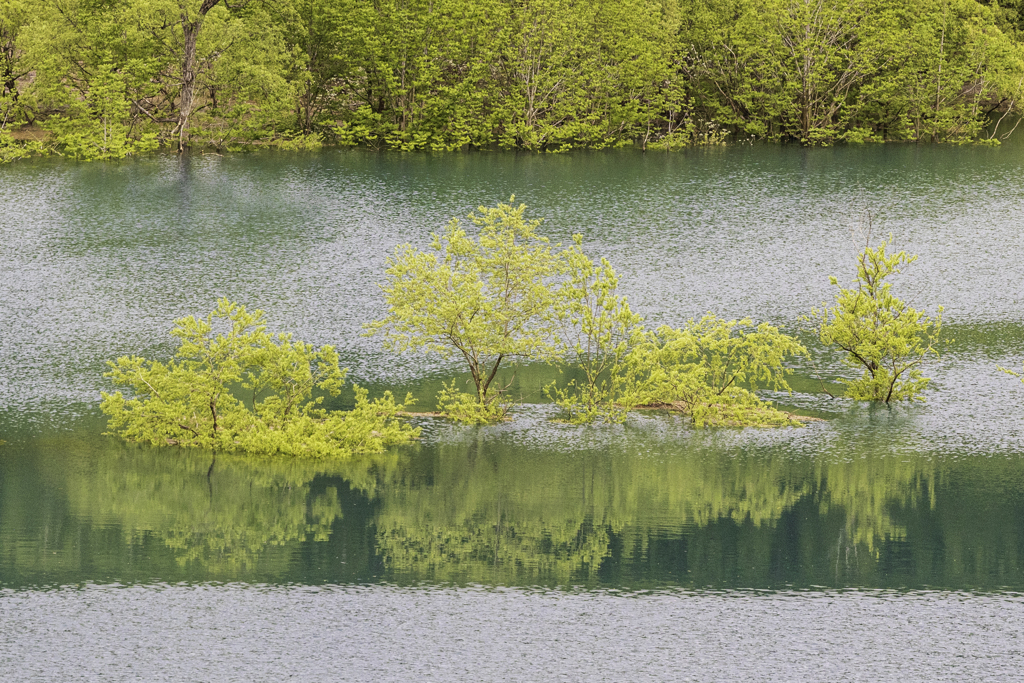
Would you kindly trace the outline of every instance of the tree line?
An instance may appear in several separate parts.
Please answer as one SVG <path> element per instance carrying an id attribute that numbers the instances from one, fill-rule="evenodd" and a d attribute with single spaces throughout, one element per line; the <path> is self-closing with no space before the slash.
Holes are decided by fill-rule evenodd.
<path id="1" fill-rule="evenodd" d="M 1024 89 L 1024 52 L 1018 0 L 1001 5 L 970 0 L 379 0 L 53 0 L 1 0 L 0 5 L 0 159 L 46 149 L 77 158 L 116 158 L 160 147 L 233 149 L 251 145 L 313 147 L 325 143 L 412 150 L 449 150 L 483 147 L 552 151 L 631 144 L 667 148 L 751 138 L 819 144 L 892 140 L 945 141 L 997 140 L 1010 132 Z"/>

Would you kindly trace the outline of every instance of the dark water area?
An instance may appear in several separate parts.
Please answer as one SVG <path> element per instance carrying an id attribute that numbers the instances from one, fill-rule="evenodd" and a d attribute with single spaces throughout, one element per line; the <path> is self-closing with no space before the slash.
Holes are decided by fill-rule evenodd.
<path id="1" fill-rule="evenodd" d="M 1024 203 L 1020 186 L 1024 147 L 891 146 L 823 149 L 752 145 L 649 155 L 630 150 L 562 155 L 406 155 L 334 150 L 310 154 L 168 157 L 86 165 L 46 159 L 0 167 L 0 452 L 0 680 L 59 680 L 539 680 L 1008 680 L 1021 669 L 1024 577 L 1024 384 L 998 371 L 1024 361 Z M 424 410 L 458 365 L 433 356 L 387 354 L 360 326 L 384 313 L 378 290 L 385 255 L 399 242 L 421 246 L 450 219 L 514 194 L 558 241 L 580 231 L 589 254 L 611 259 L 632 306 L 652 324 L 679 325 L 706 312 L 772 322 L 801 337 L 813 354 L 795 363 L 792 394 L 768 395 L 785 408 L 824 419 L 798 429 L 696 429 L 679 416 L 647 412 L 619 426 L 576 427 L 558 423 L 539 389 L 558 374 L 543 366 L 522 367 L 512 389 L 525 397 L 512 422 L 478 429 L 420 417 L 420 443 L 343 463 L 250 459 L 122 444 L 106 436 L 98 406 L 106 360 L 125 354 L 169 356 L 174 318 L 208 311 L 223 296 L 266 311 L 272 327 L 313 343 L 337 345 L 351 378 L 375 391 L 413 392 Z M 846 368 L 806 332 L 799 318 L 831 296 L 828 275 L 851 281 L 868 213 L 875 241 L 889 234 L 920 259 L 894 284 L 894 293 L 933 313 L 942 304 L 948 341 L 924 372 L 933 379 L 925 403 L 886 407 L 830 398 Z"/>

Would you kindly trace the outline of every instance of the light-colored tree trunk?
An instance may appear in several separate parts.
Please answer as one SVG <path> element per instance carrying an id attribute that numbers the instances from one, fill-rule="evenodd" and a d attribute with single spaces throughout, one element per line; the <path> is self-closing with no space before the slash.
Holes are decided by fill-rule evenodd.
<path id="1" fill-rule="evenodd" d="M 195 104 L 196 82 L 198 76 L 196 51 L 198 38 L 204 18 L 212 8 L 218 4 L 221 0 L 203 0 L 195 14 L 191 14 L 188 7 L 182 7 L 181 22 L 183 33 L 183 40 L 181 84 L 178 121 L 174 131 L 178 136 L 178 152 L 183 152 L 186 146 L 186 137 L 189 120 L 194 110 Z"/>

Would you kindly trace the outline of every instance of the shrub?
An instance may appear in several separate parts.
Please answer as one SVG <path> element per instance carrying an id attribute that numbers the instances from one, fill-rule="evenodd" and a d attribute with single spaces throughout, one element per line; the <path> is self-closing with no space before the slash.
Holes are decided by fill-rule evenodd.
<path id="1" fill-rule="evenodd" d="M 171 334 L 180 341 L 173 358 L 167 363 L 127 355 L 109 363 L 111 371 L 105 374 L 117 385 L 130 388 L 134 396 L 127 399 L 121 392 L 103 393 L 101 409 L 109 418 L 109 433 L 133 441 L 155 445 L 173 445 L 262 454 L 321 457 L 346 457 L 357 451 L 376 451 L 415 438 L 419 432 L 395 419 L 404 406 L 396 404 L 390 393 L 370 402 L 366 390 L 356 386 L 356 404 L 352 412 L 329 411 L 320 407 L 325 395 L 337 396 L 342 388 L 346 371 L 339 368 L 337 352 L 329 344 L 319 348 L 294 340 L 290 334 L 267 334 L 262 310 L 250 311 L 223 298 L 205 320 L 191 316 L 177 320 Z"/>
<path id="2" fill-rule="evenodd" d="M 792 372 L 783 365 L 788 356 L 806 354 L 806 349 L 794 338 L 781 333 L 778 328 L 766 323 L 754 327 L 750 319 L 726 321 L 709 314 L 698 321 L 690 320 L 682 330 L 664 326 L 647 335 L 647 339 L 630 354 L 627 371 L 629 388 L 623 400 L 633 406 L 669 406 L 690 414 L 696 426 L 713 425 L 745 426 L 798 424 L 787 415 L 761 400 L 754 393 L 761 387 L 789 391 L 785 376 Z"/>
<path id="3" fill-rule="evenodd" d="M 923 376 L 919 367 L 929 355 L 936 355 L 941 328 L 943 307 L 939 307 L 936 317 L 930 317 L 908 305 L 891 293 L 892 282 L 886 281 L 918 258 L 903 251 L 887 255 L 886 250 L 892 243 L 892 235 L 875 249 L 868 244 L 858 257 L 857 275 L 852 288 L 839 287 L 833 307 L 815 308 L 807 319 L 816 322 L 815 330 L 823 344 L 840 348 L 846 354 L 844 360 L 848 366 L 863 370 L 861 378 L 840 380 L 847 386 L 846 395 L 852 399 L 877 401 L 924 400 L 921 394 L 931 380 Z M 832 285 L 839 286 L 835 276 L 829 278 Z"/>

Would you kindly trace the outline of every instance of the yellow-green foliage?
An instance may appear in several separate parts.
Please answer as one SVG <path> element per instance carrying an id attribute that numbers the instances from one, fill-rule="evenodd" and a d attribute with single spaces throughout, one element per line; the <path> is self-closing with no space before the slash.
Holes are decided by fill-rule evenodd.
<path id="1" fill-rule="evenodd" d="M 618 276 L 605 258 L 597 265 L 581 251 L 582 237 L 577 234 L 574 238 L 575 246 L 563 252 L 568 271 L 568 278 L 555 301 L 555 316 L 558 323 L 561 355 L 581 371 L 583 378 L 570 380 L 567 386 L 560 388 L 554 382 L 545 388 L 545 393 L 564 410 L 570 422 L 576 424 L 589 423 L 599 419 L 609 422 L 622 422 L 628 412 L 619 400 L 623 389 L 622 365 L 632 348 L 644 338 L 642 317 L 632 312 L 625 298 L 617 295 Z"/>
<path id="2" fill-rule="evenodd" d="M 503 396 L 499 396 L 487 402 L 481 402 L 476 395 L 463 392 L 456 387 L 456 381 L 452 380 L 451 384 L 444 384 L 442 389 L 437 396 L 437 408 L 438 412 L 455 421 L 467 424 L 488 424 L 500 421 L 506 417 L 511 405 Z"/>
<path id="3" fill-rule="evenodd" d="M 15 140 L 9 131 L 0 127 L 0 163 L 4 163 L 42 153 L 44 148 L 41 142 L 34 140 L 25 140 L 23 141 Z"/>
<path id="4" fill-rule="evenodd" d="M 503 391 L 492 384 L 502 363 L 519 359 L 544 359 L 556 355 L 553 314 L 554 280 L 564 272 L 564 260 L 537 231 L 540 221 L 524 220 L 525 205 L 499 204 L 496 208 L 479 207 L 480 213 L 468 216 L 481 229 L 475 240 L 461 228 L 458 219 L 453 219 L 442 234 L 434 233 L 429 251 L 421 251 L 407 244 L 398 247 L 387 262 L 387 281 L 381 286 L 388 308 L 387 316 L 366 326 L 369 334 L 383 334 L 386 346 L 399 352 L 417 348 L 447 356 L 461 356 L 467 364 L 476 389 L 476 401 L 485 406 L 499 399 Z M 495 410 L 479 412 L 499 416 L 504 412 Z"/>
<path id="5" fill-rule="evenodd" d="M 709 314 L 698 321 L 690 320 L 682 330 L 663 326 L 651 333 L 630 355 L 624 371 L 628 388 L 624 393 L 623 402 L 632 406 L 673 406 L 689 414 L 697 425 L 767 426 L 797 424 L 790 417 L 757 398 L 754 392 L 760 387 L 789 391 L 784 375 L 791 373 L 783 364 L 788 356 L 806 354 L 806 349 L 793 338 L 780 332 L 778 328 L 766 323 L 754 327 L 750 319 L 726 321 Z"/>
<path id="6" fill-rule="evenodd" d="M 1019 378 L 1024 384 L 1024 377 L 1022 374 L 1009 369 L 1000 367 L 999 369 L 1003 372 L 1009 375 Z"/>
<path id="7" fill-rule="evenodd" d="M 262 310 L 250 311 L 223 298 L 205 320 L 191 316 L 177 320 L 171 334 L 180 341 L 173 359 L 167 364 L 130 355 L 111 363 L 108 375 L 117 386 L 130 387 L 135 397 L 127 399 L 120 391 L 103 395 L 101 408 L 109 417 L 109 432 L 125 439 L 155 445 L 173 445 L 253 453 L 319 457 L 345 457 L 356 451 L 375 451 L 414 438 L 418 431 L 397 421 L 394 415 L 404 407 L 396 404 L 390 393 L 369 402 L 366 390 L 356 386 L 356 406 L 351 412 L 328 411 L 320 407 L 324 394 L 339 395 L 347 371 L 339 369 L 337 352 L 329 344 L 317 349 L 286 334 L 267 334 Z"/>
<path id="8" fill-rule="evenodd" d="M 516 359 L 563 361 L 581 374 L 562 387 L 550 383 L 544 392 L 563 409 L 571 423 L 622 422 L 631 408 L 642 405 L 671 405 L 691 415 L 697 425 L 761 425 L 794 424 L 790 417 L 759 400 L 753 392 L 761 385 L 786 390 L 784 357 L 806 352 L 800 344 L 766 323 L 754 328 L 750 320 L 724 321 L 710 315 L 677 331 L 666 327 L 646 333 L 641 319 L 616 292 L 619 277 L 606 259 L 596 263 L 583 253 L 580 234 L 568 249 L 555 250 L 536 231 L 540 221 L 525 222 L 523 206 L 500 205 L 469 216 L 481 229 L 477 240 L 470 238 L 453 219 L 442 235 L 434 234 L 430 253 L 403 245 L 388 260 L 387 281 L 382 287 L 389 310 L 385 318 L 366 325 L 369 334 L 383 333 L 387 347 L 400 352 L 418 348 L 447 355 L 460 355 L 467 362 L 476 390 L 474 396 L 447 384 L 438 396 L 438 412 L 463 423 L 482 424 L 503 420 L 512 404 L 502 390 L 492 385 L 502 361 Z"/>
<path id="9" fill-rule="evenodd" d="M 942 320 L 942 307 L 938 307 L 938 315 L 930 317 L 906 304 L 891 293 L 892 283 L 887 280 L 918 258 L 903 251 L 888 255 L 885 250 L 892 242 L 892 235 L 877 248 L 867 247 L 859 254 L 854 288 L 840 288 L 835 298 L 835 306 L 813 309 L 809 319 L 814 321 L 822 344 L 836 346 L 846 353 L 845 364 L 864 371 L 859 379 L 842 381 L 847 387 L 846 395 L 852 399 L 884 401 L 924 400 L 921 394 L 931 380 L 923 377 L 918 366 L 931 354 L 936 355 Z M 831 284 L 838 286 L 837 278 L 830 277 Z"/>

